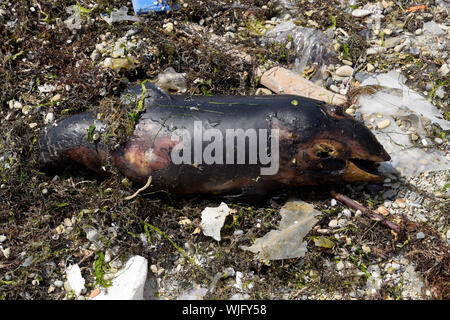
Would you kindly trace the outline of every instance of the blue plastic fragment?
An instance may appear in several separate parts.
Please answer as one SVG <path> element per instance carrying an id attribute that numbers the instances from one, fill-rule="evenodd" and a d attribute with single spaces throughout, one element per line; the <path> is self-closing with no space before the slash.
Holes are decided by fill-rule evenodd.
<path id="1" fill-rule="evenodd" d="M 146 14 L 152 12 L 166 12 L 170 10 L 171 8 L 167 0 L 132 0 L 133 7 L 136 15 Z"/>

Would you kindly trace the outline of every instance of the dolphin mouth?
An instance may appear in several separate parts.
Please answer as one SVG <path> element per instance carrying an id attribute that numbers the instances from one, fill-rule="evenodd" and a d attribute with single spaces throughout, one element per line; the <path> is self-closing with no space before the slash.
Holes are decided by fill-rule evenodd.
<path id="1" fill-rule="evenodd" d="M 378 170 L 378 164 L 382 161 L 377 161 L 358 159 L 349 159 L 345 160 L 346 166 L 342 173 L 344 179 L 348 182 L 379 182 L 383 180 L 383 176 Z"/>
<path id="2" fill-rule="evenodd" d="M 330 158 L 325 160 L 321 164 L 321 172 L 332 177 L 336 177 L 341 179 L 348 183 L 361 182 L 380 182 L 383 178 L 382 174 L 378 170 L 378 166 L 381 161 L 376 161 L 360 159 L 346 159 Z"/>

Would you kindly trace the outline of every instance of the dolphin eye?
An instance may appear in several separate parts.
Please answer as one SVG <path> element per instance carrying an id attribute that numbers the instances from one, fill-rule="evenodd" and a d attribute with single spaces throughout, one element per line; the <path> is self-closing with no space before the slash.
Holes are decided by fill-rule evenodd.
<path id="1" fill-rule="evenodd" d="M 331 158 L 335 152 L 334 146 L 322 143 L 315 146 L 317 147 L 316 156 L 321 159 L 326 159 Z"/>

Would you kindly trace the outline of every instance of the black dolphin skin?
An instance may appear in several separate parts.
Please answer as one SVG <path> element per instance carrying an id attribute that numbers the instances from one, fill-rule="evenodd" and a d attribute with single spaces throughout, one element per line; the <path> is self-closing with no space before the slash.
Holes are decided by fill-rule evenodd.
<path id="1" fill-rule="evenodd" d="M 95 171 L 101 171 L 108 158 L 125 176 L 139 184 L 143 184 L 152 176 L 151 189 L 177 193 L 246 194 L 256 190 L 260 193 L 276 188 L 310 185 L 378 181 L 380 178 L 373 163 L 390 160 L 389 156 L 367 127 L 344 113 L 340 107 L 328 105 L 320 101 L 292 95 L 254 96 L 217 96 L 213 97 L 169 95 L 150 83 L 129 86 L 123 97 L 123 108 L 135 107 L 139 104 L 146 109 L 140 117 L 128 142 L 114 150 L 108 150 L 102 139 L 107 126 L 92 112 L 75 115 L 43 129 L 38 138 L 39 161 L 42 166 L 55 166 L 67 160 L 78 162 Z M 101 137 L 96 141 L 92 138 L 95 133 Z"/>

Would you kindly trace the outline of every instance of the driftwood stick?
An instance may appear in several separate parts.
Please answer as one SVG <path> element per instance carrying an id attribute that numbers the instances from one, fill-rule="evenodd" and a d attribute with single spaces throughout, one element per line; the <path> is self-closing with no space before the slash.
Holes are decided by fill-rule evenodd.
<path id="1" fill-rule="evenodd" d="M 396 224 L 392 222 L 387 220 L 381 215 L 376 213 L 362 205 L 350 198 L 333 190 L 330 191 L 332 197 L 341 202 L 349 207 L 360 211 L 372 220 L 378 221 L 385 226 L 389 228 L 398 234 L 400 231 L 400 227 Z"/>

